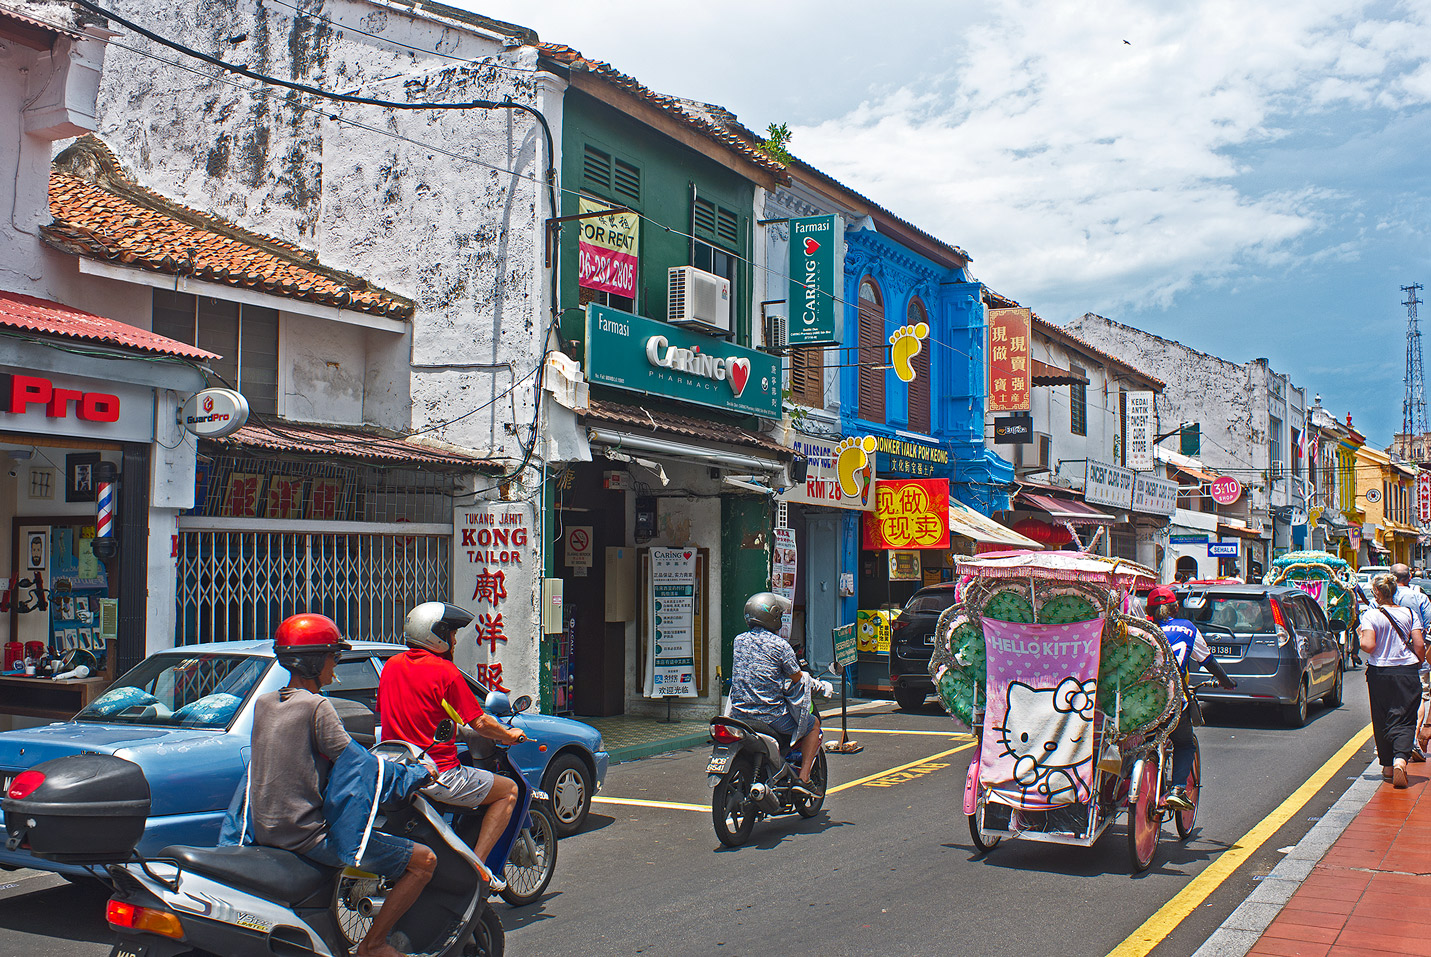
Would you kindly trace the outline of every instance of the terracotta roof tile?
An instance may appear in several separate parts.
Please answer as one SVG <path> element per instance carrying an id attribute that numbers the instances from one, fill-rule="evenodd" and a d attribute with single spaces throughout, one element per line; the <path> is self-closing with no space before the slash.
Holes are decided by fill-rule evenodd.
<path id="1" fill-rule="evenodd" d="M 540 43 L 538 48 L 542 54 L 567 66 L 585 70 L 651 104 L 706 137 L 742 156 L 751 163 L 784 177 L 786 170 L 784 165 L 753 146 L 742 137 L 698 113 L 683 107 L 681 101 L 676 98 L 651 90 L 633 77 L 618 70 L 608 63 L 584 57 L 580 52 L 564 44 Z"/>
<path id="2" fill-rule="evenodd" d="M 222 447 L 260 449 L 268 452 L 347 457 L 379 462 L 456 467 L 500 472 L 500 464 L 451 450 L 376 431 L 356 428 L 274 422 L 272 428 L 251 424 L 222 439 L 206 440 Z"/>
<path id="3" fill-rule="evenodd" d="M 719 422 L 640 407 L 593 399 L 583 417 L 588 425 L 604 424 L 637 429 L 657 435 L 675 436 L 756 449 L 784 458 L 791 457 L 791 450 L 761 434 Z"/>
<path id="4" fill-rule="evenodd" d="M 0 291 L 0 326 L 31 332 L 105 345 L 122 347 L 150 353 L 199 360 L 218 359 L 214 354 L 121 322 L 69 307 L 59 303 L 16 293 Z"/>
<path id="5" fill-rule="evenodd" d="M 1041 318 L 1036 314 L 1032 314 L 1032 325 L 1046 334 L 1051 333 L 1056 337 L 1070 343 L 1079 349 L 1113 364 L 1155 383 L 1157 390 L 1162 390 L 1166 383 L 1093 345 L 1070 331 Z M 998 308 L 1019 308 L 1019 303 L 999 294 L 985 285 L 983 291 L 986 304 Z"/>
<path id="6" fill-rule="evenodd" d="M 50 211 L 54 221 L 41 229 L 47 243 L 69 253 L 224 284 L 396 319 L 410 319 L 414 306 L 410 300 L 372 286 L 360 277 L 321 265 L 313 254 L 289 243 L 247 231 L 208 214 L 180 205 L 138 185 L 121 170 L 114 155 L 98 139 L 87 135 L 56 157 L 50 180 Z"/>

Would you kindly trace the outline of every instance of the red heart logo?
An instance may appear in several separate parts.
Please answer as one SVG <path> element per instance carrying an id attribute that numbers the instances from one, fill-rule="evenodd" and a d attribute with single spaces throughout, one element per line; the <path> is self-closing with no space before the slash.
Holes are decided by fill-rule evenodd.
<path id="1" fill-rule="evenodd" d="M 736 397 L 740 396 L 748 381 L 750 372 L 750 361 L 745 358 L 731 358 L 726 361 L 727 379 Z"/>
<path id="2" fill-rule="evenodd" d="M 807 256 L 813 255 L 820 247 L 820 243 L 814 239 L 807 236 L 804 240 L 804 251 Z"/>
<path id="3" fill-rule="evenodd" d="M 689 559 L 691 558 L 692 554 L 693 553 L 688 551 L 683 553 L 684 554 L 684 558 Z"/>

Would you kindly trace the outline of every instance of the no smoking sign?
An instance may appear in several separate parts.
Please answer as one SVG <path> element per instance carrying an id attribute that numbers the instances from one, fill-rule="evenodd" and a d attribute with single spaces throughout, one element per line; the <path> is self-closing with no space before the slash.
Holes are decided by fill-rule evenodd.
<path id="1" fill-rule="evenodd" d="M 593 567 L 593 526 L 568 526 L 565 537 L 565 565 L 575 569 L 587 569 Z"/>

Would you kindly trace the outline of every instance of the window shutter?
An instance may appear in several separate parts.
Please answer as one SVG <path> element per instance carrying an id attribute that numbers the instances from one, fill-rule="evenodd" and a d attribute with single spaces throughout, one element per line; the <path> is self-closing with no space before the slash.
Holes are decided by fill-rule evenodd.
<path id="1" fill-rule="evenodd" d="M 1086 384 L 1081 382 L 1069 385 L 1070 411 L 1070 430 L 1072 434 L 1081 435 L 1087 435 Z M 1083 368 L 1070 364 L 1070 373 L 1076 377 L 1087 378 L 1086 372 Z"/>
<path id="2" fill-rule="evenodd" d="M 694 231 L 697 236 L 712 241 L 716 240 L 717 218 L 717 209 L 714 203 L 698 198 L 694 201 L 693 212 Z"/>
<path id="3" fill-rule="evenodd" d="M 584 149 L 583 177 L 585 185 L 603 194 L 610 194 L 612 187 L 612 157 L 607 153 L 588 145 Z"/>
<path id="4" fill-rule="evenodd" d="M 927 434 L 931 431 L 931 406 L 932 384 L 930 379 L 933 337 L 932 326 L 923 346 L 912 362 L 915 377 L 908 385 L 908 425 L 911 430 Z M 907 314 L 909 324 L 928 323 L 927 315 L 922 303 L 917 299 L 912 299 Z"/>
<path id="5" fill-rule="evenodd" d="M 798 404 L 817 409 L 824 408 L 823 389 L 823 348 L 795 348 L 790 350 L 790 388 L 792 401 Z"/>
<path id="6" fill-rule="evenodd" d="M 886 359 L 883 309 L 872 281 L 867 279 L 861 286 L 858 317 L 858 416 L 868 421 L 885 423 L 885 372 L 882 367 Z"/>
<path id="7" fill-rule="evenodd" d="M 279 313 L 273 309 L 244 305 L 241 310 L 240 379 L 242 392 L 249 400 L 251 408 L 261 416 L 276 416 L 278 389 L 278 335 Z"/>
<path id="8" fill-rule="evenodd" d="M 617 159 L 614 163 L 612 189 L 614 195 L 632 204 L 640 204 L 640 168 Z"/>

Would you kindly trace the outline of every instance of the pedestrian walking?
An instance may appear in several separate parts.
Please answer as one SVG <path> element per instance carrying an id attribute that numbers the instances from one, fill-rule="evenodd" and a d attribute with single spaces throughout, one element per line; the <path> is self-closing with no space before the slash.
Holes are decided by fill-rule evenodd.
<path id="1" fill-rule="evenodd" d="M 1423 644 L 1427 635 L 1431 635 L 1431 601 L 1419 587 L 1411 584 L 1412 570 L 1404 563 L 1391 565 L 1391 572 L 1397 581 L 1396 604 L 1412 610 L 1423 631 Z M 1419 675 L 1421 687 L 1417 722 L 1416 745 L 1411 756 L 1411 762 L 1423 762 L 1427 760 L 1425 752 L 1431 733 L 1426 724 L 1431 716 L 1431 663 L 1422 658 Z"/>
<path id="2" fill-rule="evenodd" d="M 1383 573 L 1372 579 L 1373 599 L 1377 607 L 1362 616 L 1359 634 L 1361 648 L 1366 654 L 1366 673 L 1373 732 L 1384 779 L 1392 781 L 1396 789 L 1408 786 L 1406 766 L 1415 745 L 1415 733 L 1420 694 L 1419 667 L 1424 657 L 1423 630 L 1415 612 L 1395 604 L 1397 584 L 1393 574 Z"/>

